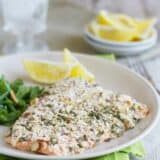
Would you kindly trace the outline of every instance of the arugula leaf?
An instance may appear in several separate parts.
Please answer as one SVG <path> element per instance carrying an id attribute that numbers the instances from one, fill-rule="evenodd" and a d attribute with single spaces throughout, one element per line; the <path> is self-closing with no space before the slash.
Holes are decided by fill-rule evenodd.
<path id="1" fill-rule="evenodd" d="M 0 124 L 7 125 L 13 124 L 15 120 L 25 111 L 31 100 L 41 95 L 43 91 L 43 89 L 37 86 L 29 86 L 25 85 L 23 81 L 19 79 L 16 80 L 11 83 L 5 80 L 4 76 L 0 77 Z"/>
<path id="2" fill-rule="evenodd" d="M 18 91 L 20 86 L 24 85 L 24 82 L 20 79 L 16 79 L 18 80 L 13 81 L 10 85 L 14 92 L 17 93 L 17 91 Z"/>
<path id="3" fill-rule="evenodd" d="M 39 96 L 40 94 L 41 96 L 41 94 L 43 91 L 44 90 L 37 86 L 34 87 L 31 87 L 30 90 L 30 97 L 29 97 L 31 100 Z"/>
<path id="4" fill-rule="evenodd" d="M 8 112 L 8 110 L 7 106 L 3 106 L 3 108 L 1 105 L 0 112 L 0 123 L 2 124 L 9 125 L 13 123 L 19 116 L 20 115 L 20 111 L 16 110 L 18 111 L 10 112 Z"/>
<path id="5" fill-rule="evenodd" d="M 3 105 L 7 106 L 8 107 L 8 111 L 10 112 L 14 111 L 12 112 L 16 111 L 16 109 L 14 105 L 14 102 L 8 98 L 5 98 L 3 101 Z"/>
<path id="6" fill-rule="evenodd" d="M 6 106 L 2 106 L 1 104 L 0 113 L 0 123 L 6 123 L 8 120 L 8 114 L 7 107 Z"/>
<path id="7" fill-rule="evenodd" d="M 0 81 L 0 100 L 1 100 L 8 96 L 10 89 L 10 87 L 8 83 L 4 78 L 5 77 L 1 76 Z"/>
<path id="8" fill-rule="evenodd" d="M 24 85 L 23 85 L 21 86 L 20 86 L 16 94 L 17 98 L 20 99 L 26 98 L 27 100 L 29 97 L 30 89 L 31 88 Z"/>

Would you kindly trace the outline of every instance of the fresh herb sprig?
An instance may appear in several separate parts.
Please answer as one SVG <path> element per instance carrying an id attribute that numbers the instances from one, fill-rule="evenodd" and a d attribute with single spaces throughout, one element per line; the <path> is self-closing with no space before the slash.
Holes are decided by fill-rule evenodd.
<path id="1" fill-rule="evenodd" d="M 11 83 L 7 81 L 4 77 L 5 76 L 1 76 L 0 79 L 0 124 L 3 125 L 9 125 L 13 124 L 18 117 L 22 114 L 33 99 L 43 94 L 43 90 L 44 89 L 38 86 L 28 86 L 24 84 L 23 80 L 19 79 L 16 80 Z"/>

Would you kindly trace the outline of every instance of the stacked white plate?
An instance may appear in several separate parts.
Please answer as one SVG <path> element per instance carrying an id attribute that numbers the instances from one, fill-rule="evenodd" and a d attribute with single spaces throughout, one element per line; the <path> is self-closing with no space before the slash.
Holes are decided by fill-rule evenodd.
<path id="1" fill-rule="evenodd" d="M 131 42 L 120 42 L 105 40 L 98 38 L 89 32 L 88 29 L 85 29 L 84 36 L 84 38 L 88 44 L 90 44 L 96 50 L 101 53 L 113 53 L 120 56 L 129 56 L 133 55 L 140 54 L 145 51 L 151 48 L 156 44 L 157 38 L 157 32 L 154 28 L 152 31 L 152 36 L 147 39 L 139 41 Z"/>

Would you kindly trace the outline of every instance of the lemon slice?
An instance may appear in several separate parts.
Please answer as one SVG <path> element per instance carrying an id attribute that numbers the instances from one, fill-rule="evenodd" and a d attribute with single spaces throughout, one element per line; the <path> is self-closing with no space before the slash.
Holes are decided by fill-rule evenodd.
<path id="1" fill-rule="evenodd" d="M 109 14 L 104 11 L 101 11 L 98 15 L 95 21 L 93 21 L 89 24 L 88 28 L 89 32 L 93 33 L 95 36 L 101 39 L 107 40 L 118 41 L 129 41 L 133 39 L 137 34 L 137 30 L 136 25 L 131 17 L 120 14 Z"/>
<path id="2" fill-rule="evenodd" d="M 58 80 L 68 77 L 70 73 L 70 66 L 64 63 L 49 63 L 44 61 L 30 60 L 24 60 L 24 65 L 27 72 L 31 78 L 37 82 L 43 83 L 46 84 L 51 84 Z"/>
<path id="3" fill-rule="evenodd" d="M 102 26 L 106 26 L 116 28 L 121 28 L 122 27 L 122 23 L 120 23 L 120 22 L 117 18 L 117 17 L 111 14 L 109 14 L 104 11 L 100 11 L 100 12 L 97 17 L 95 22 L 100 25 Z"/>
<path id="4" fill-rule="evenodd" d="M 64 49 L 64 62 L 67 64 L 73 65 L 72 66 L 70 73 L 70 77 L 78 77 L 83 78 L 91 82 L 92 81 L 96 80 L 95 79 L 94 75 L 88 71 L 85 67 L 86 66 L 83 66 L 72 54 L 71 56 L 71 52 L 67 49 Z"/>
<path id="5" fill-rule="evenodd" d="M 127 26 L 122 27 L 122 26 L 118 28 L 111 27 L 109 26 L 105 26 L 99 25 L 94 21 L 92 21 L 89 26 L 90 27 L 90 31 L 97 37 L 101 39 L 107 40 L 118 41 L 129 41 L 133 39 L 137 33 L 137 30 L 135 28 L 125 27 Z"/>
<path id="6" fill-rule="evenodd" d="M 95 35 L 97 37 L 101 39 L 108 40 L 124 42 L 125 41 L 130 41 L 141 40 L 146 39 L 152 35 L 152 28 L 156 21 L 155 19 L 139 20 L 129 16 L 121 14 L 116 14 L 108 13 L 105 11 L 100 11 L 97 16 L 95 20 L 91 22 L 88 26 L 88 31 Z"/>
<path id="7" fill-rule="evenodd" d="M 104 25 L 112 25 L 113 22 L 112 21 L 108 15 L 107 15 L 106 11 L 100 11 L 96 18 L 96 22 L 99 24 Z"/>
<path id="8" fill-rule="evenodd" d="M 64 54 L 63 57 L 64 63 L 71 64 L 79 63 L 78 64 L 80 63 L 75 57 L 71 55 L 71 53 L 69 49 L 65 48 L 64 50 Z"/>
<path id="9" fill-rule="evenodd" d="M 135 37 L 135 38 L 140 40 L 148 38 L 151 34 L 152 30 L 153 27 L 156 22 L 156 21 L 155 17 L 154 19 L 144 20 L 135 20 L 136 25 L 138 32 L 138 33 Z"/>
<path id="10" fill-rule="evenodd" d="M 99 28 L 100 26 L 96 21 L 92 21 L 88 26 L 88 31 L 98 37 Z"/>
<path id="11" fill-rule="evenodd" d="M 128 27 L 136 27 L 136 26 L 135 22 L 133 18 L 129 16 L 121 14 L 117 14 L 113 15 L 113 18 L 117 21 L 119 21 L 119 23 L 122 23 L 120 24 Z"/>
<path id="12" fill-rule="evenodd" d="M 101 25 L 104 25 L 119 29 L 123 27 L 135 27 L 136 25 L 133 18 L 130 17 L 122 14 L 110 14 L 104 11 L 100 11 L 96 18 L 96 22 Z"/>
<path id="13" fill-rule="evenodd" d="M 119 30 L 111 28 L 100 28 L 98 32 L 98 37 L 103 39 L 117 41 L 121 41 L 121 42 L 125 41 L 129 41 L 135 36 L 136 32 L 136 30 L 132 29 L 128 29 L 126 28 L 122 30 Z"/>

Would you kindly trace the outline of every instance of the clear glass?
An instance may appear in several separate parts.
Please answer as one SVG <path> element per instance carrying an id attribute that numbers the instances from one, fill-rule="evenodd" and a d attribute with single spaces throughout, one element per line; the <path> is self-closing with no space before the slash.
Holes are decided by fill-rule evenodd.
<path id="1" fill-rule="evenodd" d="M 39 40 L 34 39 L 34 36 L 37 34 L 45 31 L 47 26 L 46 22 L 48 9 L 48 0 L 3 0 L 1 1 L 2 5 L 2 10 L 4 22 L 4 29 L 5 31 L 13 33 L 16 37 L 15 41 L 9 42 L 4 48 L 4 52 L 7 53 L 16 53 L 30 51 L 45 50 L 47 49 L 47 45 L 41 41 Z"/>

